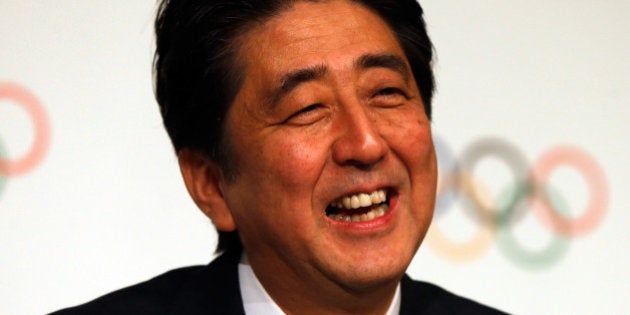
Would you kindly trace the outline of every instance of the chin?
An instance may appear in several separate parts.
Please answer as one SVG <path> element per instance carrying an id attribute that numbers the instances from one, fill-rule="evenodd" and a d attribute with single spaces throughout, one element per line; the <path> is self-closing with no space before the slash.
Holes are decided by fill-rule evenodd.
<path id="1" fill-rule="evenodd" d="M 393 268 L 381 269 L 366 267 L 368 268 L 358 268 L 350 271 L 340 277 L 339 281 L 342 286 L 351 291 L 358 292 L 365 292 L 374 291 L 378 288 L 391 287 L 397 285 L 405 272 L 406 268 Z"/>
<path id="2" fill-rule="evenodd" d="M 415 251 L 410 249 L 404 253 L 384 253 L 377 251 L 372 253 L 372 255 L 363 253 L 354 259 L 351 254 L 345 257 L 346 263 L 342 265 L 330 266 L 331 276 L 335 282 L 349 290 L 360 292 L 386 286 L 394 286 L 400 281 L 412 259 Z"/>

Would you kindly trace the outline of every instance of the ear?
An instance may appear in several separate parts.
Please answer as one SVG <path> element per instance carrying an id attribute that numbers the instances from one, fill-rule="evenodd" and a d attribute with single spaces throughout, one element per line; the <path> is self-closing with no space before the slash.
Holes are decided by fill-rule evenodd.
<path id="1" fill-rule="evenodd" d="M 180 168 L 185 184 L 190 195 L 196 204 L 205 215 L 210 218 L 218 230 L 223 231 L 234 231 L 236 227 L 230 210 L 226 202 L 221 189 L 221 172 L 219 166 L 213 161 L 199 152 L 187 149 L 182 149 L 178 154 L 178 160 Z"/>

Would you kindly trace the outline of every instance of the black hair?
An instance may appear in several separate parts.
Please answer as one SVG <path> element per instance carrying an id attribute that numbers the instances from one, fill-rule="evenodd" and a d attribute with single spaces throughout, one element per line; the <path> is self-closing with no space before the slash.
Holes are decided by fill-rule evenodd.
<path id="1" fill-rule="evenodd" d="M 322 2 L 314 0 L 162 0 L 159 5 L 155 23 L 156 47 L 153 65 L 155 92 L 165 127 L 176 152 L 185 149 L 201 152 L 218 164 L 227 178 L 235 176 L 236 169 L 231 160 L 229 145 L 229 135 L 224 134 L 225 116 L 243 81 L 243 68 L 236 60 L 240 37 L 256 25 L 264 22 L 277 15 L 299 1 Z M 348 0 L 365 7 L 381 17 L 393 31 L 407 57 L 423 101 L 426 115 L 431 118 L 431 102 L 435 86 L 432 68 L 433 47 L 427 32 L 421 7 L 416 0 Z M 217 253 L 242 251 L 242 245 L 237 232 L 219 231 Z"/>

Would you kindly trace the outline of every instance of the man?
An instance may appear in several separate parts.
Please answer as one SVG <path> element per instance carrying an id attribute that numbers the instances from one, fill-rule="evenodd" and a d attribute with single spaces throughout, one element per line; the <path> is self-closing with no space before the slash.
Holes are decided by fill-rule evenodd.
<path id="1" fill-rule="evenodd" d="M 167 131 L 172 139 L 187 189 L 199 208 L 210 218 L 220 233 L 218 252 L 223 253 L 208 266 L 177 269 L 146 282 L 110 294 L 66 312 L 92 314 L 282 314 L 491 314 L 500 312 L 452 294 L 430 284 L 413 281 L 404 275 L 430 224 L 435 199 L 436 161 L 430 130 L 430 104 L 434 86 L 431 67 L 432 47 L 425 29 L 420 6 L 414 0 L 244 1 L 170 1 L 161 4 L 156 23 L 157 45 L 155 63 L 156 93 Z"/>

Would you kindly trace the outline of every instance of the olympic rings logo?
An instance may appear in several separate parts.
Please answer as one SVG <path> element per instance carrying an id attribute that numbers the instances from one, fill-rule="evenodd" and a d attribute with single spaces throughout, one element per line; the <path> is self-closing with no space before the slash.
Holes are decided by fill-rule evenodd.
<path id="1" fill-rule="evenodd" d="M 466 242 L 453 242 L 440 229 L 438 220 L 434 221 L 427 236 L 427 244 L 438 256 L 455 261 L 465 261 L 478 258 L 488 249 L 495 237 L 499 248 L 506 258 L 521 266 L 536 268 L 546 267 L 558 261 L 568 248 L 568 238 L 584 235 L 594 230 L 604 218 L 608 207 L 609 195 L 608 183 L 604 171 L 594 158 L 582 149 L 572 146 L 558 146 L 547 150 L 531 167 L 524 154 L 513 145 L 505 140 L 494 138 L 481 139 L 470 144 L 457 161 L 452 150 L 438 137 L 433 137 L 438 161 L 440 176 L 435 211 L 438 217 L 444 214 L 456 200 L 461 200 L 467 215 L 478 222 L 478 232 Z M 35 168 L 45 158 L 50 142 L 50 125 L 45 111 L 36 97 L 24 87 L 16 84 L 0 82 L 0 102 L 8 100 L 22 107 L 31 118 L 34 126 L 34 140 L 29 151 L 21 157 L 10 160 L 0 137 L 0 194 L 3 190 L 8 177 L 23 175 Z M 588 202 L 580 217 L 570 218 L 566 200 L 548 183 L 552 173 L 561 166 L 570 166 L 582 175 L 588 187 Z M 501 158 L 515 175 L 512 184 L 493 201 L 481 181 L 473 176 L 474 166 L 487 155 Z M 543 225 L 553 232 L 553 237 L 544 249 L 534 251 L 525 249 L 513 234 L 511 229 L 531 208 Z"/>
<path id="2" fill-rule="evenodd" d="M 2 139 L 0 139 L 0 194 L 6 184 L 6 178 L 23 175 L 34 169 L 43 159 L 47 153 L 50 142 L 50 124 L 45 111 L 38 99 L 32 93 L 22 86 L 12 83 L 4 82 L 0 82 L 0 102 L 8 101 L 19 106 L 26 112 L 33 122 L 34 132 L 34 140 L 29 150 L 23 156 L 12 159 L 9 159 Z"/>
<path id="3" fill-rule="evenodd" d="M 608 184 L 604 171 L 594 158 L 585 151 L 577 147 L 568 145 L 553 147 L 540 156 L 531 166 L 524 154 L 508 141 L 497 138 L 483 138 L 472 143 L 464 150 L 459 159 L 455 158 L 451 149 L 438 137 L 433 137 L 438 161 L 440 178 L 436 202 L 435 213 L 438 218 L 450 209 L 455 201 L 459 201 L 466 214 L 478 223 L 478 229 L 475 235 L 464 242 L 451 241 L 440 228 L 438 220 L 434 221 L 427 236 L 427 245 L 440 257 L 455 261 L 465 261 L 478 258 L 490 247 L 492 240 L 496 238 L 499 249 L 506 258 L 518 265 L 530 268 L 543 268 L 557 262 L 568 249 L 569 238 L 581 236 L 593 231 L 602 221 L 607 210 L 609 198 Z M 549 182 L 552 173 L 562 166 L 572 168 L 580 173 L 587 184 L 588 192 L 588 201 L 580 216 L 572 218 L 569 213 L 567 202 Z M 514 179 L 509 187 L 503 191 L 493 200 L 482 182 L 473 175 L 474 168 L 484 157 L 495 157 L 504 161 L 513 174 Z M 531 208 L 541 223 L 552 232 L 552 238 L 542 250 L 528 250 L 519 242 L 513 233 L 513 228 L 526 213 Z"/>

